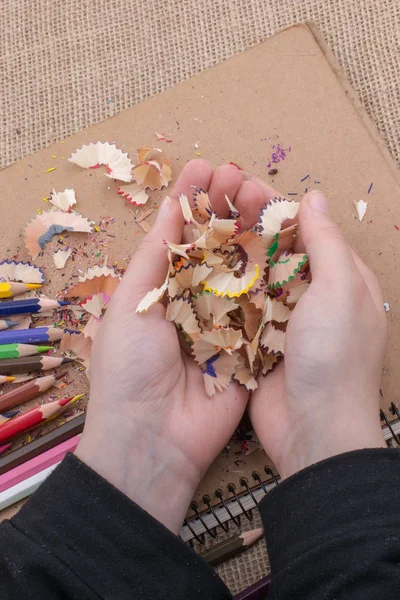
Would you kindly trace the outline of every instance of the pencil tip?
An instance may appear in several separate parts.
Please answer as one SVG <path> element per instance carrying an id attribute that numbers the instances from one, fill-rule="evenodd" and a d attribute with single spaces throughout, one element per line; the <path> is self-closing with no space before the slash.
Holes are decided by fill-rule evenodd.
<path id="1" fill-rule="evenodd" d="M 67 306 L 71 304 L 70 302 L 66 301 L 58 301 L 58 304 L 61 306 Z"/>
<path id="2" fill-rule="evenodd" d="M 258 540 L 263 534 L 263 530 L 262 528 L 258 528 L 253 530 L 244 532 L 241 535 L 241 536 L 243 540 L 243 545 L 249 546 Z"/>
<path id="3" fill-rule="evenodd" d="M 28 289 L 33 290 L 38 289 L 44 286 L 41 284 L 35 284 L 27 283 L 26 285 Z"/>
<path id="4" fill-rule="evenodd" d="M 64 364 L 69 363 L 74 361 L 75 359 L 67 357 L 66 357 L 64 358 L 63 358 L 61 363 L 59 364 Z"/>
<path id="5" fill-rule="evenodd" d="M 84 395 L 85 394 L 79 394 L 72 397 L 64 398 L 58 401 L 58 404 L 61 406 L 65 406 L 68 404 L 73 404 L 79 401 Z"/>
<path id="6" fill-rule="evenodd" d="M 68 374 L 68 372 L 64 372 L 56 376 L 55 377 L 56 380 L 60 380 L 61 379 Z"/>

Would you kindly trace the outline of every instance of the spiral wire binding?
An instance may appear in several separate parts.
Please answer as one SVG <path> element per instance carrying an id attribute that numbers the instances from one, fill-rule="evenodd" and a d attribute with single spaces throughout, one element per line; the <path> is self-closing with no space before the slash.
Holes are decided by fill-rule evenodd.
<path id="1" fill-rule="evenodd" d="M 186 518 L 180 533 L 181 538 L 185 541 L 197 540 L 200 544 L 204 544 L 206 533 L 213 538 L 217 538 L 217 528 L 221 527 L 225 532 L 229 532 L 229 522 L 233 521 L 236 526 L 240 526 L 242 516 L 251 522 L 253 518 L 253 510 L 268 492 L 279 484 L 279 476 L 267 464 L 264 469 L 265 477 L 255 471 L 252 475 L 254 482 L 252 486 L 245 476 L 240 479 L 240 490 L 232 483 L 228 484 L 227 489 L 231 495 L 226 497 L 221 489 L 215 490 L 214 496 L 220 502 L 212 507 L 210 495 L 204 495 L 202 501 L 205 506 L 205 510 L 201 510 L 197 501 L 191 501 L 190 508 L 194 514 L 194 518 Z"/>
<path id="2" fill-rule="evenodd" d="M 226 533 L 229 529 L 229 524 L 232 520 L 236 526 L 240 526 L 242 516 L 250 522 L 253 518 L 253 509 L 257 507 L 263 497 L 280 483 L 280 476 L 267 464 L 264 468 L 265 476 L 256 471 L 252 472 L 253 486 L 244 476 L 240 480 L 241 491 L 232 483 L 228 484 L 227 489 L 231 495 L 226 497 L 221 489 L 215 490 L 214 496 L 220 502 L 213 507 L 211 497 L 207 494 L 201 499 L 206 508 L 201 511 L 197 502 L 193 501 L 190 506 L 194 514 L 193 518 L 186 518 L 180 533 L 181 538 L 185 541 L 195 540 L 204 545 L 206 533 L 216 539 L 218 526 Z M 400 447 L 400 409 L 392 402 L 388 411 L 395 419 L 390 418 L 385 411 L 380 410 L 382 433 L 388 447 Z"/>

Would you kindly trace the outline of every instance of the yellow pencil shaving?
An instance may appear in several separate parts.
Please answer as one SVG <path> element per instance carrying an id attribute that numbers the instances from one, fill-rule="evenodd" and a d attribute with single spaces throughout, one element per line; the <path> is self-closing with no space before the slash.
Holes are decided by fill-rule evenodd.
<path id="1" fill-rule="evenodd" d="M 37 209 L 36 211 L 38 215 L 41 215 L 42 214 L 42 210 L 41 209 Z"/>
<path id="2" fill-rule="evenodd" d="M 96 232 L 100 232 L 100 229 L 97 225 L 93 227 Z"/>
<path id="3" fill-rule="evenodd" d="M 48 173 L 53 171 L 57 168 L 56 167 L 52 167 L 48 169 L 47 168 L 46 173 Z"/>
<path id="4" fill-rule="evenodd" d="M 42 287 L 42 284 L 32 284 L 28 283 L 25 285 L 29 288 L 27 289 L 33 290 L 38 289 Z"/>
<path id="5" fill-rule="evenodd" d="M 58 157 L 55 155 L 50 156 L 54 159 Z"/>
<path id="6" fill-rule="evenodd" d="M 48 204 L 49 200 L 47 197 L 42 197 L 42 199 L 41 197 L 42 201 L 47 202 Z"/>

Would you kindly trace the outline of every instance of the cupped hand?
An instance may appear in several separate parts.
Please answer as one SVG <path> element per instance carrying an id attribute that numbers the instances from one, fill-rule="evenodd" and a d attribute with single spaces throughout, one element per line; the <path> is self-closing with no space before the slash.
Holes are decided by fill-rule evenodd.
<path id="1" fill-rule="evenodd" d="M 260 208 L 271 196 L 255 182 L 245 179 L 235 166 L 222 166 L 213 171 L 208 162 L 196 160 L 186 164 L 170 197 L 164 200 L 154 225 L 136 252 L 109 306 L 94 343 L 91 364 L 91 393 L 85 429 L 76 453 L 81 459 L 173 531 L 178 532 L 194 492 L 203 474 L 227 442 L 237 426 L 248 402 L 248 391 L 234 384 L 211 398 L 206 394 L 201 369 L 181 348 L 175 325 L 165 320 L 165 308 L 159 304 L 152 307 L 144 314 L 136 314 L 136 307 L 147 292 L 162 284 L 167 274 L 167 254 L 163 239 L 180 244 L 184 227 L 178 196 L 184 192 L 190 200 L 196 188 L 207 189 L 215 212 L 221 216 L 228 216 L 225 193 L 242 214 L 247 228 L 256 222 Z"/>
<path id="2" fill-rule="evenodd" d="M 300 235 L 296 243 L 298 252 L 308 252 L 312 276 L 311 284 L 296 306 L 291 316 L 286 333 L 284 362 L 265 378 L 259 381 L 259 387 L 251 399 L 249 410 L 253 425 L 263 446 L 284 478 L 309 465 L 328 457 L 355 449 L 384 446 L 379 417 L 379 395 L 381 371 L 386 340 L 386 318 L 379 283 L 374 275 L 346 243 L 339 229 L 329 217 L 327 200 L 320 192 L 314 191 L 307 195 L 301 203 L 299 215 Z"/>

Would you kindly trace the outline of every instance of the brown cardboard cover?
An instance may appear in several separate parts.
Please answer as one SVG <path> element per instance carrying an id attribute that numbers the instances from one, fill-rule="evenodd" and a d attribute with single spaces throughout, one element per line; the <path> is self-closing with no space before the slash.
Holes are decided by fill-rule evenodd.
<path id="1" fill-rule="evenodd" d="M 73 234 L 79 248 L 87 241 L 89 258 L 80 257 L 76 263 L 69 262 L 64 272 L 54 270 L 50 248 L 35 263 L 45 266 L 49 281 L 45 291 L 49 296 L 61 291 L 72 272 L 99 263 L 108 254 L 109 263 L 125 264 L 144 234 L 134 220 L 134 213 L 116 193 L 114 184 L 100 169 L 89 172 L 72 165 L 67 159 L 80 145 L 99 140 L 113 142 L 132 154 L 137 147 L 147 144 L 164 148 L 171 160 L 175 177 L 187 160 L 200 154 L 214 165 L 233 161 L 246 170 L 267 180 L 284 194 L 297 193 L 298 200 L 307 187 L 320 187 L 329 197 L 334 217 L 341 227 L 348 241 L 377 275 L 383 288 L 384 300 L 389 303 L 389 339 L 382 381 L 383 407 L 395 400 L 399 384 L 398 360 L 400 340 L 398 263 L 400 239 L 400 212 L 398 174 L 390 158 L 325 46 L 314 31 L 303 24 L 283 31 L 259 45 L 104 122 L 86 129 L 66 140 L 22 160 L 0 173 L 0 194 L 2 210 L 0 244 L 1 256 L 9 258 L 17 252 L 20 260 L 29 258 L 20 235 L 24 226 L 39 208 L 49 208 L 41 199 L 54 189 L 74 188 L 78 199 L 76 210 L 97 223 L 103 215 L 115 217 L 115 225 L 109 225 L 108 233 L 117 237 L 98 236 L 108 245 L 101 247 L 101 257 L 94 257 L 100 243 L 92 243 L 86 234 Z M 199 487 L 197 499 L 233 481 L 240 490 L 239 477 L 246 476 L 250 482 L 253 470 L 260 470 L 269 461 L 260 449 L 248 456 L 234 454 L 238 449 L 234 443 L 229 452 L 217 459 Z M 275 165 L 279 172 L 274 176 L 268 175 L 268 164 L 277 143 L 287 150 L 286 159 Z M 353 201 L 361 198 L 368 202 L 367 214 L 362 224 L 357 221 Z M 155 142 L 154 131 L 166 133 L 171 143 Z M 151 201 L 157 206 L 162 194 L 154 193 Z M 46 173 L 54 165 L 56 170 Z"/>

